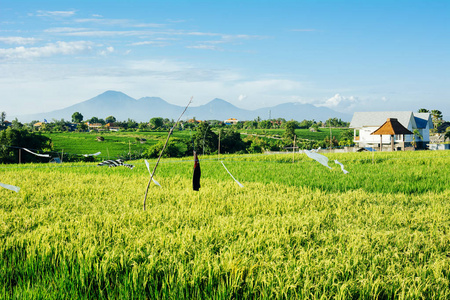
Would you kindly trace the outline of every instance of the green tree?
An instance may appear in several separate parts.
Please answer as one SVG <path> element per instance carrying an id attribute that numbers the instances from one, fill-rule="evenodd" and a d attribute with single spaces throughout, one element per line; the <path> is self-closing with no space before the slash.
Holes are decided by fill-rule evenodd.
<path id="1" fill-rule="evenodd" d="M 442 118 L 443 118 L 442 112 L 438 110 L 432 110 L 431 113 L 432 119 L 434 126 L 434 131 L 437 131 L 437 129 L 441 124 L 443 122 Z"/>
<path id="2" fill-rule="evenodd" d="M 82 132 L 84 132 L 88 130 L 88 125 L 85 123 L 81 123 L 77 125 L 77 131 Z"/>
<path id="3" fill-rule="evenodd" d="M 245 149 L 245 144 L 241 138 L 241 136 L 239 132 L 232 129 L 221 129 L 220 132 L 220 152 L 223 153 L 234 153 Z"/>
<path id="4" fill-rule="evenodd" d="M 418 113 L 430 113 L 430 111 L 429 110 L 424 108 L 420 108 L 418 111 Z"/>
<path id="5" fill-rule="evenodd" d="M 50 139 L 39 134 L 35 134 L 23 128 L 17 129 L 10 127 L 0 133 L 0 163 L 18 163 L 19 150 L 17 149 L 23 147 L 31 150 L 35 152 L 48 151 L 52 151 L 51 141 Z M 21 151 L 21 162 L 39 162 L 43 159 L 25 151 Z"/>
<path id="6" fill-rule="evenodd" d="M 286 143 L 289 144 L 293 142 L 294 141 L 294 137 L 296 137 L 295 130 L 297 127 L 297 122 L 296 122 L 292 120 L 287 122 L 286 121 L 285 130 L 283 137 Z"/>
<path id="7" fill-rule="evenodd" d="M 185 154 L 182 148 L 179 144 L 172 140 L 170 140 L 167 144 L 167 145 L 163 154 L 162 157 L 166 158 L 169 157 L 181 157 Z M 152 146 L 147 150 L 143 153 L 143 156 L 147 158 L 158 158 L 164 146 L 165 142 L 166 141 L 162 141 Z"/>
<path id="8" fill-rule="evenodd" d="M 72 115 L 72 122 L 75 123 L 81 123 L 83 120 L 83 115 L 79 112 L 74 112 Z"/>
<path id="9" fill-rule="evenodd" d="M 149 122 L 152 126 L 153 129 L 162 128 L 164 124 L 164 119 L 161 117 L 153 117 L 155 118 L 151 118 Z"/>
<path id="10" fill-rule="evenodd" d="M 68 131 L 69 129 L 69 122 L 68 122 L 63 119 L 59 120 L 53 119 L 53 121 L 51 124 L 51 129 L 57 131 L 63 132 L 64 131 Z"/>
<path id="11" fill-rule="evenodd" d="M 128 118 L 127 123 L 127 128 L 129 129 L 133 129 L 138 127 L 138 124 L 135 120 Z"/>
<path id="12" fill-rule="evenodd" d="M 260 122 L 259 121 L 258 127 L 264 129 L 268 129 L 272 128 L 272 122 L 269 120 L 264 120 Z"/>
<path id="13" fill-rule="evenodd" d="M 354 136 L 354 132 L 352 129 L 342 130 L 340 137 L 339 145 L 344 146 L 352 145 L 354 144 L 353 140 Z"/>
<path id="14" fill-rule="evenodd" d="M 248 129 L 256 129 L 258 127 L 258 123 L 255 121 L 246 121 L 245 123 L 244 121 L 243 128 Z"/>
<path id="15" fill-rule="evenodd" d="M 102 119 L 98 119 L 100 118 L 93 116 L 95 117 L 93 117 L 88 120 L 87 120 L 90 124 L 99 123 L 103 125 L 104 125 L 106 124 L 105 120 Z"/>
<path id="16" fill-rule="evenodd" d="M 445 142 L 448 138 L 450 141 L 450 128 L 449 130 L 450 127 L 448 127 L 448 128 L 444 136 L 444 140 Z"/>
<path id="17" fill-rule="evenodd" d="M 413 132 L 412 140 L 412 144 L 415 150 L 417 146 L 417 142 L 418 140 L 422 141 L 423 137 L 420 133 L 418 129 L 414 129 Z"/>
<path id="18" fill-rule="evenodd" d="M 193 134 L 194 145 L 195 149 L 200 152 L 201 151 L 205 154 L 210 154 L 217 150 L 218 142 L 218 136 L 211 129 L 211 128 L 207 122 L 201 122 L 198 126 L 194 135 Z"/>
<path id="19" fill-rule="evenodd" d="M 11 127 L 15 129 L 19 129 L 25 126 L 20 122 L 19 122 L 17 118 L 15 118 L 12 122 Z"/>
<path id="20" fill-rule="evenodd" d="M 305 129 L 310 127 L 315 123 L 312 121 L 308 120 L 304 119 L 306 120 L 301 121 L 299 125 L 300 128 L 305 128 Z"/>
<path id="21" fill-rule="evenodd" d="M 106 123 L 112 123 L 116 122 L 116 118 L 113 116 L 109 116 L 105 119 Z"/>

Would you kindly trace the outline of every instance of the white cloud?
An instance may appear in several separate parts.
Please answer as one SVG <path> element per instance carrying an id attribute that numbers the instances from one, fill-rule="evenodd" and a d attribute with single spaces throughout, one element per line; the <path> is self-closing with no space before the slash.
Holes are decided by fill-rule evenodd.
<path id="1" fill-rule="evenodd" d="M 0 42 L 8 44 L 15 44 L 22 45 L 33 44 L 39 41 L 39 39 L 33 38 L 15 37 L 0 37 Z"/>
<path id="2" fill-rule="evenodd" d="M 84 18 L 76 19 L 75 22 L 80 23 L 92 23 L 101 25 L 112 26 L 134 27 L 143 28 L 157 28 L 164 27 L 164 24 L 150 23 L 139 23 L 135 24 L 133 20 L 125 19 L 113 19 L 103 18 L 100 16 L 95 16 L 92 18 Z"/>
<path id="3" fill-rule="evenodd" d="M 247 95 L 241 94 L 240 96 L 239 94 L 238 100 L 241 101 L 245 100 L 247 97 Z"/>
<path id="4" fill-rule="evenodd" d="M 319 106 L 324 106 L 332 109 L 337 108 L 342 109 L 350 107 L 359 102 L 358 98 L 353 96 L 347 97 L 342 96 L 339 94 L 335 94 L 334 96 L 328 99 L 323 103 L 316 105 Z"/>
<path id="5" fill-rule="evenodd" d="M 219 51 L 223 51 L 224 49 L 213 45 L 209 45 L 201 44 L 203 45 L 187 46 L 186 47 L 186 48 L 193 49 L 199 49 L 210 50 Z"/>
<path id="6" fill-rule="evenodd" d="M 112 53 L 115 51 L 114 47 L 110 46 L 108 47 L 104 50 L 100 51 L 99 54 L 104 56 L 105 55 Z"/>
<path id="7" fill-rule="evenodd" d="M 87 41 L 65 42 L 59 41 L 55 43 L 51 43 L 41 47 L 31 47 L 27 48 L 22 46 L 21 47 L 2 49 L 0 47 L 0 59 L 30 59 L 42 57 L 47 57 L 57 55 L 70 55 L 89 52 L 93 49 L 93 43 Z"/>
<path id="8" fill-rule="evenodd" d="M 69 11 L 48 11 L 38 10 L 35 15 L 41 17 L 71 17 L 71 16 L 75 15 L 76 11 L 73 10 Z"/>
<path id="9" fill-rule="evenodd" d="M 54 28 L 50 28 L 43 31 L 46 33 L 60 33 L 64 34 L 65 33 L 76 32 L 85 31 L 89 31 L 89 28 L 71 27 L 58 27 Z"/>
<path id="10" fill-rule="evenodd" d="M 144 41 L 140 42 L 136 42 L 129 45 L 136 46 L 150 45 L 157 46 L 161 47 L 169 45 L 169 43 L 160 41 Z"/>

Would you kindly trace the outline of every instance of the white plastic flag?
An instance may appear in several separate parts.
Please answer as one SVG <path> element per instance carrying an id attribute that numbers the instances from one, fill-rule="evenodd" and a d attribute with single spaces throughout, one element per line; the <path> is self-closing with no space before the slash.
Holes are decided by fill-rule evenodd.
<path id="1" fill-rule="evenodd" d="M 36 156 L 43 157 L 51 158 L 50 157 L 50 155 L 48 154 L 41 154 L 35 153 L 25 148 L 21 148 L 24 150 Z"/>
<path id="2" fill-rule="evenodd" d="M 316 153 L 317 150 L 310 150 L 312 151 L 307 150 L 303 150 L 306 155 L 311 158 L 315 160 L 326 167 L 330 169 L 332 168 L 328 165 L 328 158 L 323 155 Z"/>
<path id="3" fill-rule="evenodd" d="M 228 173 L 235 181 L 241 188 L 244 187 L 241 183 L 234 178 L 234 177 L 228 170 L 222 161 L 221 162 L 225 169 Z"/>
<path id="4" fill-rule="evenodd" d="M 97 156 L 101 154 L 101 152 L 96 152 L 98 153 L 90 154 L 84 154 L 83 156 L 87 157 L 92 156 Z"/>
<path id="5" fill-rule="evenodd" d="M 147 160 L 144 160 L 148 170 L 150 174 L 150 177 L 152 174 L 151 173 L 149 164 Z M 151 177 L 152 181 L 157 185 L 161 187 L 161 185 L 152 177 Z"/>
<path id="6" fill-rule="evenodd" d="M 108 165 L 110 167 L 124 166 L 128 168 L 133 169 L 134 167 L 134 165 L 124 163 L 124 160 L 120 159 L 116 159 L 118 160 L 106 160 L 98 164 L 98 166 Z"/>
<path id="7" fill-rule="evenodd" d="M 344 174 L 350 173 L 348 171 L 344 169 L 344 165 L 337 160 L 334 160 L 335 163 L 340 165 L 341 166 L 341 170 L 343 171 Z"/>
<path id="8" fill-rule="evenodd" d="M 20 188 L 16 186 L 6 184 L 0 183 L 0 186 L 7 189 L 17 192 L 19 192 Z"/>

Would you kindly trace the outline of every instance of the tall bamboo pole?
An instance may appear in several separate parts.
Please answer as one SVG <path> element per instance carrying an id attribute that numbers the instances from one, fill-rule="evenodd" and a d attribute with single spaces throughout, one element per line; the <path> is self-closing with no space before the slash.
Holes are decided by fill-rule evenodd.
<path id="1" fill-rule="evenodd" d="M 180 120 L 183 115 L 191 103 L 193 98 L 192 96 L 190 99 L 190 100 L 185 108 L 177 120 L 175 124 L 170 130 L 167 137 L 166 141 L 163 147 L 157 160 L 157 161 L 147 185 L 144 198 L 143 205 L 143 209 L 145 212 L 146 206 L 146 201 L 150 184 L 151 183 L 157 167 L 164 151 L 166 147 L 170 137 L 175 127 L 176 127 Z"/>

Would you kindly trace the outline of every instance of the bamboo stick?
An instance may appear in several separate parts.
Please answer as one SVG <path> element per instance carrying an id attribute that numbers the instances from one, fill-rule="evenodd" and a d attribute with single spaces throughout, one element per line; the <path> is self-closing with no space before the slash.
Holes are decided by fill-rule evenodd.
<path id="1" fill-rule="evenodd" d="M 176 127 L 180 120 L 183 115 L 191 103 L 193 98 L 192 96 L 190 99 L 190 100 L 185 108 L 177 120 L 175 124 L 170 130 L 168 134 L 167 138 L 158 158 L 155 166 L 152 173 L 146 188 L 145 195 L 143 203 L 143 209 L 145 212 L 146 208 L 146 201 L 150 184 L 151 183 L 157 167 L 164 151 L 166 147 L 170 137 L 175 127 Z"/>

